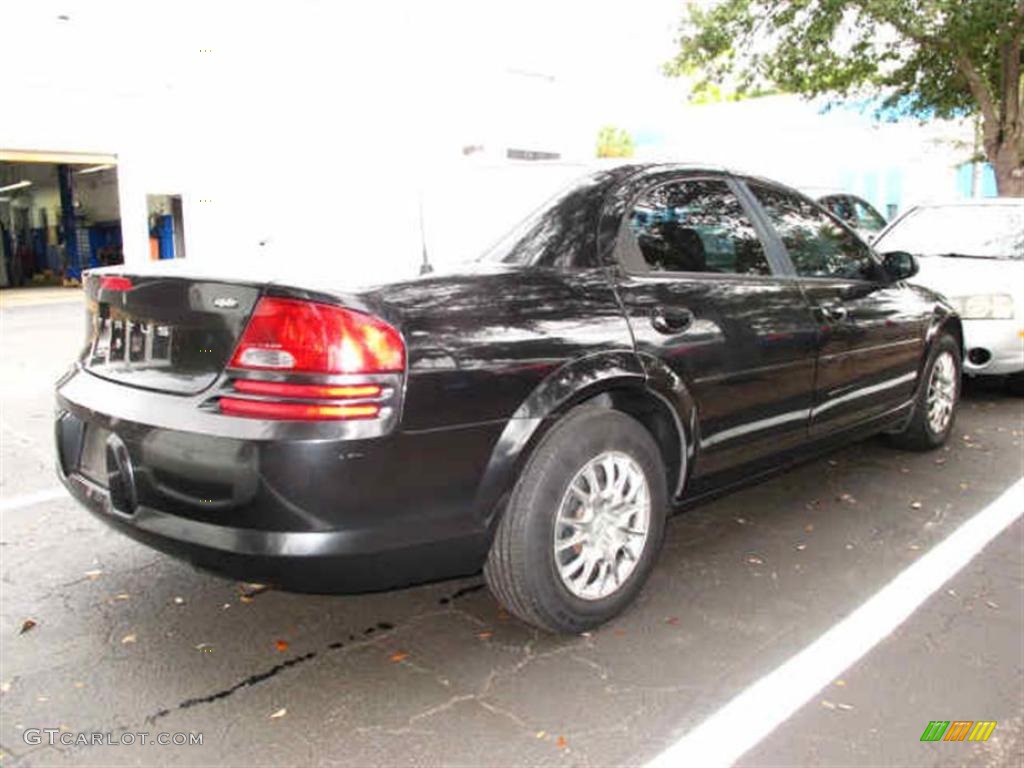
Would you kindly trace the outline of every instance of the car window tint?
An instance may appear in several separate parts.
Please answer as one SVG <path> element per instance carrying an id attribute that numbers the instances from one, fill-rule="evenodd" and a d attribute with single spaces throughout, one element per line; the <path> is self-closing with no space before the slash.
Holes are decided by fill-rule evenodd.
<path id="1" fill-rule="evenodd" d="M 853 222 L 855 218 L 855 214 L 850 199 L 844 196 L 830 196 L 832 197 L 823 198 L 820 202 L 834 215 L 846 222 Z"/>
<path id="2" fill-rule="evenodd" d="M 878 268 L 870 254 L 870 250 L 855 236 L 839 225 L 809 200 L 793 194 L 752 183 L 751 190 L 762 205 L 770 221 L 778 233 L 789 254 L 798 275 L 809 277 L 828 277 L 861 280 L 872 280 L 878 276 Z"/>
<path id="3" fill-rule="evenodd" d="M 885 221 L 878 212 L 873 209 L 870 205 L 863 201 L 855 198 L 853 202 L 856 226 L 861 229 L 872 232 L 880 231 L 885 225 Z"/>
<path id="4" fill-rule="evenodd" d="M 636 203 L 629 216 L 629 228 L 649 271 L 700 272 L 769 275 L 770 268 L 761 243 L 752 224 L 726 182 L 719 180 L 693 180 L 664 184 L 647 191 Z"/>

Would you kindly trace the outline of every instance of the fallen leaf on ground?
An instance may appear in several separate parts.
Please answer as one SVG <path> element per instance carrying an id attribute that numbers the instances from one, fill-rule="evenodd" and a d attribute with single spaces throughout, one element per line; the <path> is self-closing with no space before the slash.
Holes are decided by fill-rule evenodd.
<path id="1" fill-rule="evenodd" d="M 748 522 L 745 518 L 739 517 L 741 518 L 736 518 L 735 520 L 737 523 L 742 525 L 747 523 Z"/>
<path id="2" fill-rule="evenodd" d="M 543 739 L 546 735 L 546 731 L 542 730 L 541 730 L 536 733 L 536 738 L 539 739 Z"/>
<path id="3" fill-rule="evenodd" d="M 910 469 L 906 467 L 901 467 L 900 469 L 900 473 L 903 474 L 908 474 L 910 473 Z"/>
<path id="4" fill-rule="evenodd" d="M 29 631 L 38 625 L 38 622 L 32 618 L 28 618 L 23 621 L 19 634 L 23 634 Z"/>
<path id="5" fill-rule="evenodd" d="M 280 652 L 284 652 L 288 650 L 289 646 L 288 642 L 284 640 L 275 640 L 275 646 L 276 650 Z"/>
<path id="6" fill-rule="evenodd" d="M 0 693 L 6 693 L 10 691 L 12 685 L 10 681 L 5 681 L 0 684 Z"/>
<path id="7" fill-rule="evenodd" d="M 77 689 L 81 689 L 85 687 L 85 683 L 82 681 L 74 681 L 73 686 Z"/>
<path id="8" fill-rule="evenodd" d="M 137 636 L 134 632 L 123 637 L 121 641 L 122 644 L 131 644 L 137 642 Z"/>
<path id="9" fill-rule="evenodd" d="M 242 583 L 239 588 L 242 595 L 251 598 L 265 591 L 269 588 L 267 585 L 255 583 Z"/>
<path id="10" fill-rule="evenodd" d="M 96 580 L 101 574 L 102 576 L 103 571 L 99 569 L 94 570 L 90 570 L 85 572 L 85 576 L 91 580 Z"/>
<path id="11" fill-rule="evenodd" d="M 182 605 L 185 603 L 185 599 L 183 597 L 177 596 L 173 598 L 173 602 L 177 605 Z"/>
<path id="12" fill-rule="evenodd" d="M 837 500 L 851 504 L 857 503 L 855 497 L 848 493 L 843 493 L 838 496 Z"/>
<path id="13" fill-rule="evenodd" d="M 915 501 L 910 504 L 911 509 L 921 509 L 923 504 L 919 501 Z"/>
<path id="14" fill-rule="evenodd" d="M 408 658 L 409 654 L 401 651 L 397 651 L 390 656 L 390 660 L 393 662 L 400 662 Z"/>
<path id="15" fill-rule="evenodd" d="M 815 529 L 814 528 L 813 524 L 808 524 L 804 526 L 804 528 L 805 532 L 809 533 L 813 531 Z"/>
<path id="16" fill-rule="evenodd" d="M 988 607 L 993 609 L 997 609 L 1000 607 L 999 606 L 996 602 L 988 600 L 985 603 Z"/>
<path id="17" fill-rule="evenodd" d="M 489 631 L 484 631 L 477 634 L 478 638 L 482 640 L 486 640 L 492 637 L 493 632 Z"/>
<path id="18" fill-rule="evenodd" d="M 281 708 L 273 713 L 269 716 L 271 719 L 275 719 L 283 717 L 287 714 L 287 708 Z"/>
<path id="19" fill-rule="evenodd" d="M 828 709 L 835 709 L 836 705 L 832 702 L 828 700 L 821 700 L 821 706 Z"/>
<path id="20" fill-rule="evenodd" d="M 756 555 L 750 555 L 746 557 L 746 562 L 750 564 L 759 565 L 764 563 L 764 560 L 760 557 Z"/>
<path id="21" fill-rule="evenodd" d="M 127 593 L 120 593 L 116 595 L 115 595 L 114 599 L 117 600 L 121 600 L 121 601 L 130 599 L 130 595 Z"/>
<path id="22" fill-rule="evenodd" d="M 837 686 L 841 687 L 845 687 L 846 683 L 846 681 L 842 679 L 837 679 L 834 684 Z"/>
<path id="23" fill-rule="evenodd" d="M 253 598 L 250 596 L 246 595 L 242 594 L 239 599 L 241 603 L 247 604 L 253 602 Z"/>
<path id="24" fill-rule="evenodd" d="M 946 459 L 942 457 L 934 459 L 934 463 L 937 465 L 942 465 L 946 463 Z"/>
<path id="25" fill-rule="evenodd" d="M 798 551 L 802 551 L 805 550 L 807 545 L 804 543 L 800 543 L 795 546 L 795 547 Z"/>
<path id="26" fill-rule="evenodd" d="M 564 736 L 559 736 L 557 740 L 556 745 L 558 749 L 563 750 L 567 748 L 567 742 Z"/>

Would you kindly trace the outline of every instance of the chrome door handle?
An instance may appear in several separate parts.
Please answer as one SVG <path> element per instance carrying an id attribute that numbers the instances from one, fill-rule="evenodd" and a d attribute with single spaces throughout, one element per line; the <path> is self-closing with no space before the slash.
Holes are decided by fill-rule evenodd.
<path id="1" fill-rule="evenodd" d="M 660 333 L 668 335 L 682 333 L 692 324 L 694 317 L 693 313 L 687 309 L 667 307 L 658 307 L 653 310 L 650 321 L 653 328 Z"/>

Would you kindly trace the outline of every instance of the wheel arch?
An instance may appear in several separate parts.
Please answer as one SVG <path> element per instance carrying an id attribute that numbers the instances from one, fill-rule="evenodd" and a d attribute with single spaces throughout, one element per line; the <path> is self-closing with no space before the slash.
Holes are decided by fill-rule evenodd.
<path id="1" fill-rule="evenodd" d="M 576 359 L 553 372 L 529 395 L 509 420 L 494 446 L 474 501 L 474 513 L 483 526 L 493 532 L 519 475 L 544 438 L 565 414 L 582 405 L 617 410 L 633 417 L 648 430 L 658 445 L 665 463 L 670 500 L 679 497 L 692 460 L 696 421 L 692 398 L 675 375 L 654 357 L 649 360 L 630 351 L 596 354 Z"/>

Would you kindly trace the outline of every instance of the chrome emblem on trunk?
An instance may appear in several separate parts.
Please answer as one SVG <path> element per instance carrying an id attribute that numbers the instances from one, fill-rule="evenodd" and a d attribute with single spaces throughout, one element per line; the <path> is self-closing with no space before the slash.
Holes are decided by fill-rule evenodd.
<path id="1" fill-rule="evenodd" d="M 212 302 L 214 307 L 225 309 L 232 309 L 237 308 L 239 304 L 237 299 L 230 297 L 217 297 Z"/>

